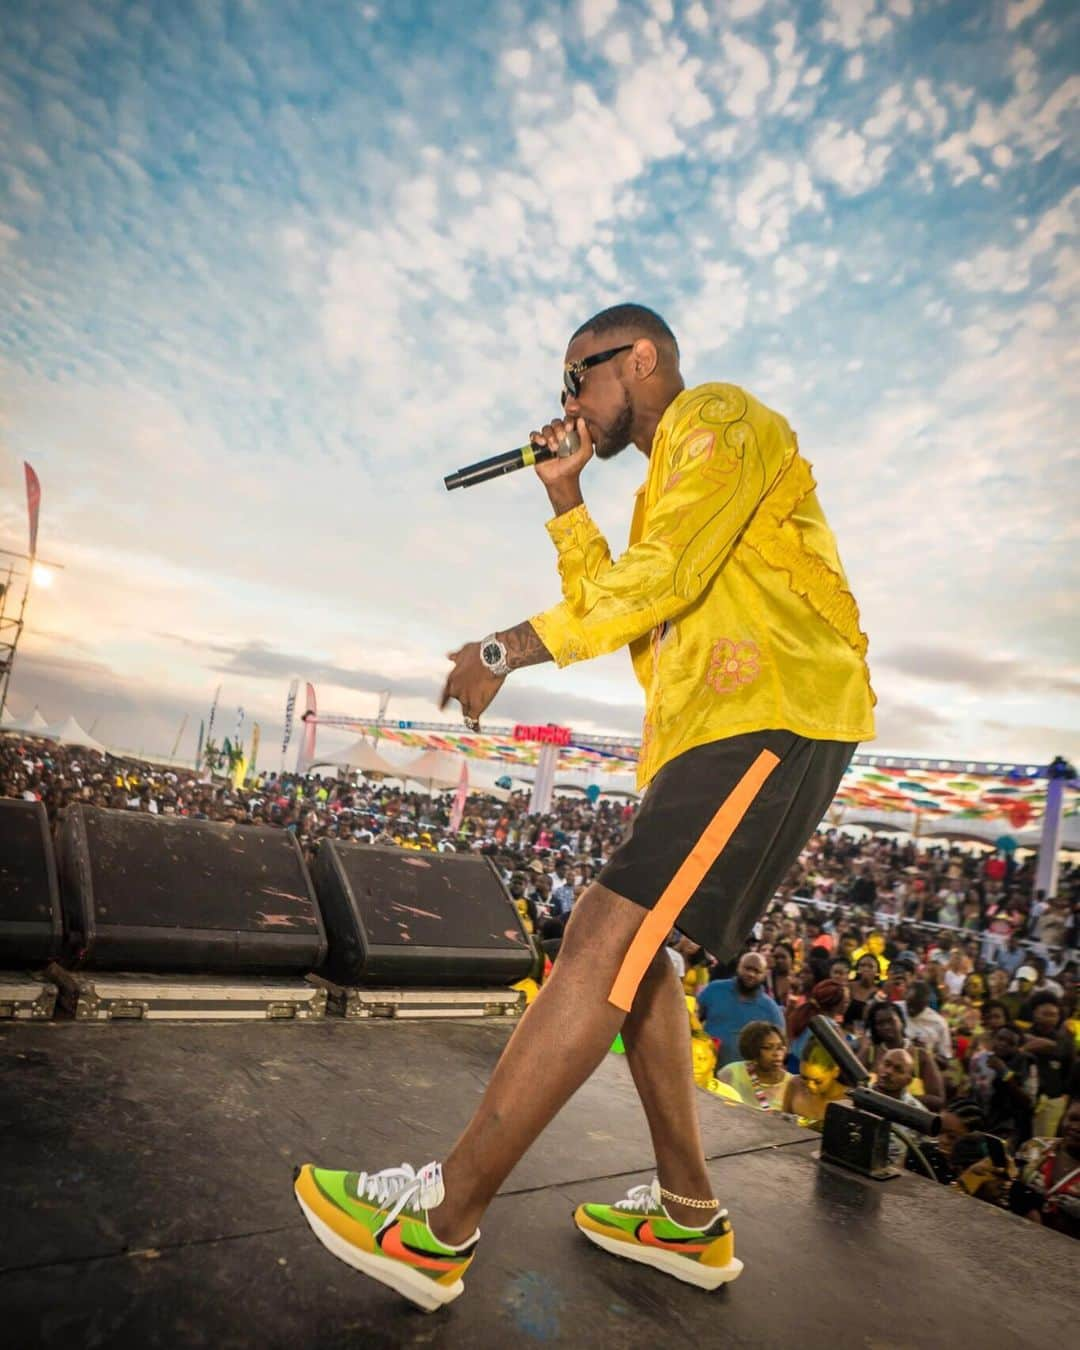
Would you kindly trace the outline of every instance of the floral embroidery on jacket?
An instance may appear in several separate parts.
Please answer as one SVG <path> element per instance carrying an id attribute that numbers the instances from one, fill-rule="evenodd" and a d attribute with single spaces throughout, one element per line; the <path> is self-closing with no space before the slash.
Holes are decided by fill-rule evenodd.
<path id="1" fill-rule="evenodd" d="M 747 641 L 737 642 L 729 638 L 722 638 L 714 644 L 705 680 L 717 694 L 731 693 L 752 682 L 760 672 L 760 651 L 755 643 Z"/>

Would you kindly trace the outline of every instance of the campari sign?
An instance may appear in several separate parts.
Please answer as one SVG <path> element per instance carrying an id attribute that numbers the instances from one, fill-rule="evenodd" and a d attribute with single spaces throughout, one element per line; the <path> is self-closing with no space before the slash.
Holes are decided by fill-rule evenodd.
<path id="1" fill-rule="evenodd" d="M 514 741 L 555 745 L 561 747 L 570 745 L 572 734 L 569 728 L 560 727 L 553 724 L 549 724 L 541 726 L 518 724 L 514 727 Z"/>

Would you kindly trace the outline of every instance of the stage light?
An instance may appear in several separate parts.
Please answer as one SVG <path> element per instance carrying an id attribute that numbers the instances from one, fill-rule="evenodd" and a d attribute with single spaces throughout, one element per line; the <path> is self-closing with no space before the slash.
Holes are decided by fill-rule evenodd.
<path id="1" fill-rule="evenodd" d="M 34 562 L 32 569 L 32 578 L 35 583 L 44 588 L 48 588 L 52 585 L 54 578 L 54 571 L 41 563 Z"/>

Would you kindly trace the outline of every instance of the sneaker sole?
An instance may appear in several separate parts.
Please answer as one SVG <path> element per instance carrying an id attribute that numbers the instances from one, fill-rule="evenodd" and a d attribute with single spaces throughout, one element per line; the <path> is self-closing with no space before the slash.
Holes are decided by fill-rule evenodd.
<path id="1" fill-rule="evenodd" d="M 723 1267 L 708 1267 L 686 1257 L 660 1249 L 650 1248 L 608 1237 L 595 1231 L 578 1227 L 578 1231 L 594 1244 L 611 1254 L 655 1268 L 680 1280 L 706 1290 L 713 1290 L 736 1279 L 743 1269 L 743 1263 L 736 1257 Z"/>
<path id="2" fill-rule="evenodd" d="M 299 1194 L 294 1191 L 298 1203 L 316 1238 L 338 1259 L 392 1289 L 425 1311 L 432 1312 L 456 1299 L 464 1290 L 463 1281 L 459 1279 L 452 1285 L 442 1286 L 388 1257 L 376 1257 L 359 1249 L 340 1236 L 313 1211 Z"/>

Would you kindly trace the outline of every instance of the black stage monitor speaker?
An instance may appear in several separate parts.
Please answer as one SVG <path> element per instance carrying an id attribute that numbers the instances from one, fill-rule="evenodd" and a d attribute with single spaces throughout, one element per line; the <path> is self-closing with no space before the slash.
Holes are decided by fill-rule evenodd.
<path id="1" fill-rule="evenodd" d="M 327 840 L 320 847 L 314 867 L 315 886 L 330 939 L 329 973 L 342 984 L 444 985 L 509 984 L 529 975 L 535 958 L 517 911 L 490 859 L 473 855 L 441 854 Z"/>
<path id="2" fill-rule="evenodd" d="M 63 931 L 55 857 L 45 808 L 41 802 L 0 798 L 0 963 L 4 966 L 24 966 L 46 963 L 60 955 Z"/>
<path id="3" fill-rule="evenodd" d="M 67 812 L 59 842 L 61 891 L 71 959 L 96 969 L 269 973 L 311 971 L 325 960 L 326 936 L 300 848 L 292 832 L 274 827 L 252 827 L 75 805 Z"/>

